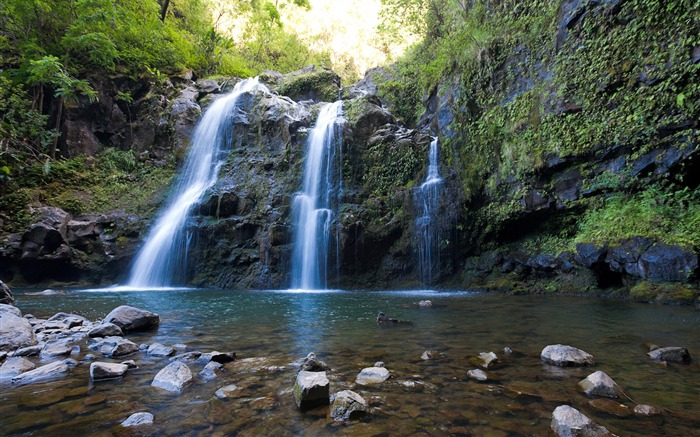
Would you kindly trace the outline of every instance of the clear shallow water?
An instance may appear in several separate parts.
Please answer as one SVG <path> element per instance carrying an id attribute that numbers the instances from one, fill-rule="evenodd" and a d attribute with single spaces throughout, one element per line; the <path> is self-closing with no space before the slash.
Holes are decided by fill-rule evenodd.
<path id="1" fill-rule="evenodd" d="M 0 386 L 0 429 L 3 435 L 60 435 L 79 433 L 90 435 L 120 435 L 118 424 L 135 411 L 151 411 L 155 416 L 154 435 L 453 435 L 496 436 L 548 435 L 552 411 L 560 404 L 570 404 L 619 435 L 700 435 L 700 311 L 691 308 L 648 305 L 598 299 L 529 296 L 517 297 L 423 291 L 402 292 L 326 292 L 199 290 L 121 291 L 108 289 L 68 293 L 63 296 L 40 296 L 18 293 L 16 305 L 25 313 L 46 318 L 61 310 L 94 319 L 103 317 L 113 308 L 124 303 L 161 314 L 161 325 L 157 331 L 127 336 L 136 343 L 187 344 L 187 350 L 236 352 L 240 360 L 226 365 L 226 372 L 213 382 L 200 381 L 178 396 L 150 387 L 150 382 L 168 360 L 139 354 L 131 356 L 140 367 L 121 380 L 90 383 L 87 363 L 76 367 L 68 379 L 19 387 Z M 348 425 L 334 424 L 327 420 L 327 407 L 303 413 L 296 410 L 291 392 L 296 369 L 292 363 L 313 351 L 330 366 L 331 392 L 349 388 L 361 394 L 375 410 L 368 419 Z M 593 410 L 576 390 L 576 383 L 597 369 L 607 372 L 636 402 L 650 404 L 667 410 L 663 418 L 616 418 Z M 541 364 L 539 354 L 544 346 L 556 343 L 572 344 L 596 356 L 596 366 L 588 369 L 562 369 Z M 506 345 L 515 352 L 493 375 L 497 380 L 486 384 L 468 381 L 469 358 L 483 351 L 501 352 Z M 696 359 L 692 364 L 663 366 L 647 358 L 642 343 L 685 346 Z M 393 376 L 386 384 L 372 387 L 354 386 L 354 378 L 361 369 L 382 360 Z M 223 401 L 214 397 L 215 390 L 231 383 L 241 388 L 238 398 Z M 375 325 L 378 311 L 411 323 L 388 328 Z M 427 361 L 420 360 L 423 350 L 438 350 L 440 357 Z M 433 308 L 419 308 L 414 304 L 423 299 L 433 300 Z M 196 376 L 202 366 L 194 363 L 190 367 Z M 83 340 L 80 358 L 89 352 Z"/>

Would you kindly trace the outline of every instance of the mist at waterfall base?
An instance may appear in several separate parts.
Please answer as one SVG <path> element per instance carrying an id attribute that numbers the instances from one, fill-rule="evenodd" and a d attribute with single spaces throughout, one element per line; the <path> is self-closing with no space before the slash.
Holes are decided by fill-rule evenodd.
<path id="1" fill-rule="evenodd" d="M 439 251 L 439 223 L 438 210 L 443 179 L 439 176 L 438 163 L 438 138 L 434 137 L 430 144 L 428 172 L 425 181 L 415 190 L 414 195 L 415 202 L 420 214 L 415 222 L 416 230 L 416 241 L 418 257 L 418 272 L 420 279 L 424 285 L 428 286 L 432 285 L 434 271 L 439 269 L 440 262 Z"/>
<path id="2" fill-rule="evenodd" d="M 294 237 L 291 276 L 291 289 L 314 290 L 327 288 L 329 273 L 329 257 L 334 229 L 338 201 L 342 193 L 342 136 L 341 132 L 343 120 L 342 101 L 326 105 L 321 109 L 315 126 L 308 138 L 302 190 L 294 196 L 293 210 Z M 338 265 L 337 238 L 334 243 L 336 250 L 335 264 Z"/>
<path id="3" fill-rule="evenodd" d="M 186 283 L 187 262 L 188 250 L 191 236 L 186 230 L 186 222 L 194 205 L 199 203 L 206 190 L 216 183 L 220 168 L 231 149 L 231 142 L 233 138 L 233 127 L 232 118 L 236 115 L 238 99 L 242 94 L 259 90 L 270 92 L 256 77 L 238 82 L 231 93 L 213 102 L 195 128 L 190 147 L 181 170 L 178 175 L 167 205 L 156 221 L 134 261 L 125 289 L 140 289 L 169 288 L 174 285 Z"/>

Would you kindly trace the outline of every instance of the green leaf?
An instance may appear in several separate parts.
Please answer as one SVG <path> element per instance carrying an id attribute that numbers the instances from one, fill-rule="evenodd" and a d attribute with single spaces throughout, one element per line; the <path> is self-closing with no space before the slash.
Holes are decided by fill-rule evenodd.
<path id="1" fill-rule="evenodd" d="M 685 94 L 681 93 L 679 93 L 676 98 L 676 102 L 678 106 L 682 108 L 684 105 L 685 98 Z"/>
<path id="2" fill-rule="evenodd" d="M 3 172 L 7 175 L 9 175 L 11 174 L 11 170 L 10 167 L 6 166 L 2 166 L 0 169 Z"/>

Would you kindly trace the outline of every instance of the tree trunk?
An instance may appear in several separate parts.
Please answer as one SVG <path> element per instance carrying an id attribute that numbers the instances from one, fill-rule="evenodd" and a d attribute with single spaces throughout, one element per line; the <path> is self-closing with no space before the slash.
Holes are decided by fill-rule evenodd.
<path id="1" fill-rule="evenodd" d="M 57 112 L 57 116 L 55 128 L 58 134 L 54 139 L 52 147 L 50 154 L 52 161 L 55 161 L 56 157 L 56 151 L 59 139 L 61 135 L 61 129 L 60 131 L 61 125 L 62 114 L 64 103 L 63 96 L 60 96 L 59 99 Z"/>
<path id="2" fill-rule="evenodd" d="M 169 6 L 170 0 L 162 0 L 162 4 L 160 14 L 160 19 L 163 23 L 164 22 L 167 12 Z"/>

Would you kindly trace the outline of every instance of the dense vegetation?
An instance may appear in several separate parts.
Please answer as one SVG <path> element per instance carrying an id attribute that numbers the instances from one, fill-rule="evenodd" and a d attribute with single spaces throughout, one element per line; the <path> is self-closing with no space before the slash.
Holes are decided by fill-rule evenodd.
<path id="1" fill-rule="evenodd" d="M 490 200 L 476 215 L 468 215 L 493 236 L 523 211 L 522 196 L 547 168 L 548 158 L 592 160 L 595 153 L 624 145 L 631 149 L 630 161 L 654 149 L 697 147 L 699 137 L 697 125 L 700 114 L 700 64 L 690 56 L 700 45 L 700 10 L 692 0 L 635 0 L 606 2 L 508 1 L 384 0 L 391 12 L 386 23 L 387 29 L 411 26 L 426 36 L 394 67 L 394 78 L 383 83 L 380 88 L 407 124 L 414 124 L 422 112 L 424 99 L 437 88 L 439 99 L 451 93 L 455 110 L 454 131 L 442 149 L 449 163 L 459 172 L 459 179 L 472 209 L 483 194 Z M 570 249 L 573 243 L 583 241 L 612 242 L 633 236 L 643 236 L 700 250 L 700 191 L 696 182 L 686 179 L 690 170 L 653 179 L 632 176 L 630 167 L 614 171 L 582 175 L 589 191 L 608 195 L 578 199 L 567 205 L 578 217 L 559 221 L 553 231 L 525 243 L 536 246 L 543 241 L 556 252 Z"/>

